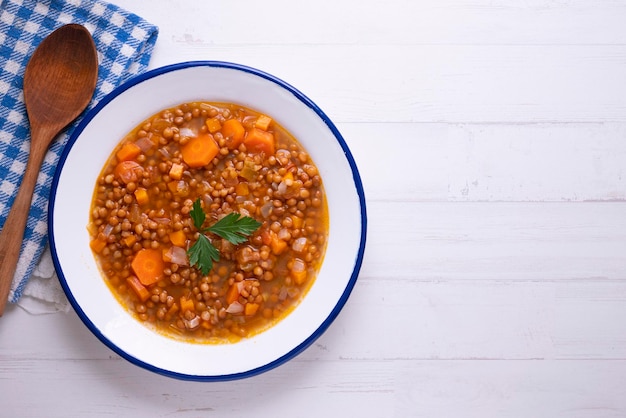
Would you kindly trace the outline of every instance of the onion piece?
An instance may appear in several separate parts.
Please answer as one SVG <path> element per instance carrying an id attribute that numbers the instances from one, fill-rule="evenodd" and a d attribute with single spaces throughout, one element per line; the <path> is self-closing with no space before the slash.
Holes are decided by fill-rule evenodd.
<path id="1" fill-rule="evenodd" d="M 287 292 L 289 297 L 293 299 L 297 297 L 300 293 L 300 290 L 296 287 L 290 287 Z"/>
<path id="2" fill-rule="evenodd" d="M 181 137 L 195 137 L 197 136 L 197 132 L 194 132 L 192 129 L 185 127 L 181 128 L 180 127 L 179 133 Z"/>
<path id="3" fill-rule="evenodd" d="M 291 269 L 294 272 L 298 272 L 296 273 L 302 272 L 306 269 L 306 265 L 305 265 L 304 261 L 298 258 L 293 259 L 293 263 Z"/>
<path id="4" fill-rule="evenodd" d="M 279 230 L 277 234 L 277 237 L 282 240 L 287 241 L 291 238 L 291 233 L 285 228 L 283 228 Z"/>
<path id="5" fill-rule="evenodd" d="M 241 264 L 245 264 L 251 261 L 255 261 L 259 259 L 260 255 L 253 247 L 249 246 L 245 246 L 239 250 L 236 255 L 237 261 Z"/>
<path id="6" fill-rule="evenodd" d="M 292 250 L 296 252 L 303 252 L 306 247 L 307 243 L 307 238 L 305 237 L 302 237 L 295 239 L 292 245 Z"/>
<path id="7" fill-rule="evenodd" d="M 170 223 L 171 221 L 171 219 L 170 218 L 160 217 L 156 217 L 152 220 L 158 224 L 164 224 L 166 225 Z"/>
<path id="8" fill-rule="evenodd" d="M 244 306 L 240 303 L 238 301 L 234 301 L 226 308 L 226 312 L 228 313 L 235 314 L 240 313 L 244 311 Z"/>
<path id="9" fill-rule="evenodd" d="M 195 317 L 189 320 L 185 319 L 183 321 L 187 329 L 194 329 L 200 325 L 201 318 L 197 315 Z"/>
<path id="10" fill-rule="evenodd" d="M 154 145 L 154 144 L 151 139 L 147 136 L 144 136 L 135 141 L 135 145 L 137 145 L 144 153 L 150 150 Z"/>
<path id="11" fill-rule="evenodd" d="M 277 189 L 277 193 L 282 196 L 283 196 L 286 194 L 287 190 L 287 185 L 285 181 L 281 181 L 278 186 Z"/>
<path id="12" fill-rule="evenodd" d="M 110 224 L 106 224 L 106 225 L 103 230 L 103 233 L 105 237 L 108 237 L 111 233 L 113 230 L 113 226 Z"/>
<path id="13" fill-rule="evenodd" d="M 183 266 L 188 266 L 189 262 L 186 251 L 182 248 L 177 246 L 172 246 L 164 254 L 165 258 L 169 260 L 169 262 Z"/>
<path id="14" fill-rule="evenodd" d="M 192 133 L 193 131 L 193 136 L 198 136 L 202 127 L 203 126 L 205 122 L 205 118 L 193 118 L 189 121 L 188 121 L 182 129 L 189 129 Z"/>
<path id="15" fill-rule="evenodd" d="M 261 207 L 260 211 L 263 218 L 267 218 L 271 215 L 273 208 L 273 203 L 271 202 L 267 202 Z"/>
<path id="16" fill-rule="evenodd" d="M 249 115 L 250 116 L 245 116 L 242 121 L 242 123 L 243 125 L 248 127 L 253 126 L 253 124 L 258 118 L 257 116 Z"/>
<path id="17" fill-rule="evenodd" d="M 165 159 L 169 160 L 172 156 L 170 151 L 169 149 L 165 147 L 162 147 L 158 149 L 158 151 L 164 158 Z"/>

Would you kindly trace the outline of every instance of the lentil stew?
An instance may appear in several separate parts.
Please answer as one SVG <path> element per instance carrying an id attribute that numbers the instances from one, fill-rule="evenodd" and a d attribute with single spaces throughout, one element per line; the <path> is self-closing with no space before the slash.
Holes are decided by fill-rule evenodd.
<path id="1" fill-rule="evenodd" d="M 143 122 L 122 139 L 105 164 L 95 186 L 88 226 L 91 248 L 108 286 L 116 297 L 136 318 L 157 331 L 171 337 L 197 342 L 214 343 L 234 342 L 267 329 L 282 319 L 297 306 L 314 281 L 323 259 L 328 238 L 328 212 L 322 180 L 314 163 L 298 141 L 269 116 L 236 104 L 201 102 L 190 102 L 162 111 Z M 209 226 L 229 218 L 250 219 L 258 228 L 249 231 L 244 242 L 234 243 L 219 235 L 207 233 L 205 238 L 218 255 L 208 267 L 189 255 L 203 233 L 193 221 L 199 210 L 207 217 L 200 223 Z"/>

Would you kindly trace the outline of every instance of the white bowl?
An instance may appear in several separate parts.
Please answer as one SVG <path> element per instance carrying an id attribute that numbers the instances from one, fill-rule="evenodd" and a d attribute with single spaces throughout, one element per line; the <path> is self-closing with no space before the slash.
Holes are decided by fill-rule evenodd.
<path id="1" fill-rule="evenodd" d="M 358 170 L 346 143 L 330 119 L 309 99 L 293 87 L 271 75 L 252 68 L 225 62 L 202 61 L 181 63 L 153 70 L 131 80 L 108 95 L 85 117 L 69 140 L 56 171 L 51 192 L 49 215 L 50 245 L 56 270 L 67 297 L 86 326 L 106 345 L 125 359 L 148 370 L 176 378 L 201 381 L 234 379 L 251 376 L 278 366 L 304 350 L 326 330 L 345 304 L 356 282 L 362 261 L 366 238 L 366 211 L 364 194 Z M 164 336 L 145 327 L 122 307 L 105 284 L 89 246 L 88 222 L 92 194 L 98 175 L 114 147 L 132 128 L 159 111 L 182 103 L 202 100 L 206 101 L 238 103 L 271 116 L 299 140 L 317 165 L 326 189 L 330 228 L 326 254 L 317 278 L 307 294 L 294 311 L 268 330 L 237 343 L 217 345 L 187 343 Z"/>

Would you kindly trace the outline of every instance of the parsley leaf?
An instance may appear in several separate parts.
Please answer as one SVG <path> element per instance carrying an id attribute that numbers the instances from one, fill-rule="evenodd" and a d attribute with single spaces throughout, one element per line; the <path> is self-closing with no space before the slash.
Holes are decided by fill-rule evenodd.
<path id="1" fill-rule="evenodd" d="M 203 275 L 207 275 L 213 267 L 213 263 L 219 261 L 220 257 L 219 251 L 214 247 L 211 241 L 203 232 L 209 232 L 213 233 L 235 245 L 245 242 L 250 234 L 257 230 L 262 224 L 251 217 L 245 216 L 235 212 L 230 213 L 208 228 L 202 228 L 206 218 L 199 197 L 193 204 L 190 215 L 197 230 L 200 232 L 198 240 L 191 246 L 187 252 L 191 266 L 195 266 L 201 271 Z"/>
<path id="2" fill-rule="evenodd" d="M 190 211 L 190 215 L 193 221 L 195 227 L 200 231 L 205 220 L 206 216 L 202 208 L 201 202 L 199 198 L 193 203 L 192 210 Z"/>
<path id="3" fill-rule="evenodd" d="M 208 228 L 207 230 L 223 238 L 236 245 L 245 242 L 248 236 L 258 229 L 262 224 L 249 216 L 242 216 L 238 213 L 232 212 L 225 216 L 216 223 Z"/>
<path id="4" fill-rule="evenodd" d="M 218 250 L 214 247 L 209 239 L 201 233 L 198 239 L 188 251 L 189 259 L 191 265 L 196 266 L 201 270 L 202 274 L 206 276 L 213 267 L 213 262 L 219 261 L 220 257 Z"/>

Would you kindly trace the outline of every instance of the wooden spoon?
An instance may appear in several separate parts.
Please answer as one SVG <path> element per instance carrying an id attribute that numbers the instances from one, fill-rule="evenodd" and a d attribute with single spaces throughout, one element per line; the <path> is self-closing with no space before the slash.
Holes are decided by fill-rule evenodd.
<path id="1" fill-rule="evenodd" d="M 85 109 L 92 97 L 96 86 L 98 67 L 97 53 L 93 39 L 85 27 L 75 24 L 68 24 L 55 30 L 38 46 L 26 67 L 23 86 L 25 103 L 31 130 L 30 153 L 22 182 L 9 214 L 0 233 L 0 317 L 3 314 L 19 256 L 25 227 L 34 189 L 41 165 L 52 140 Z"/>

